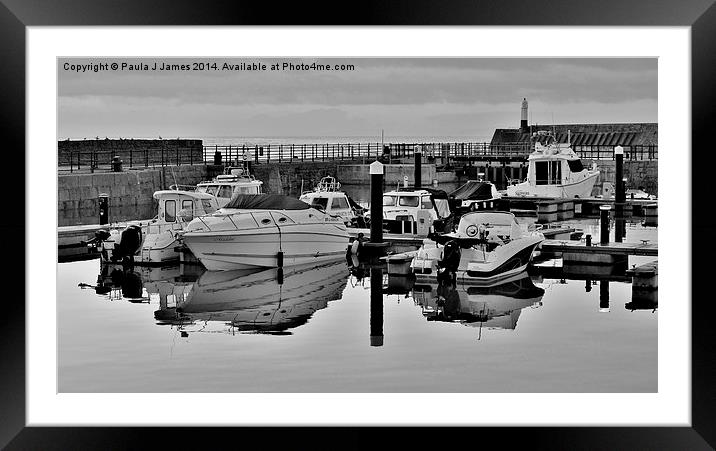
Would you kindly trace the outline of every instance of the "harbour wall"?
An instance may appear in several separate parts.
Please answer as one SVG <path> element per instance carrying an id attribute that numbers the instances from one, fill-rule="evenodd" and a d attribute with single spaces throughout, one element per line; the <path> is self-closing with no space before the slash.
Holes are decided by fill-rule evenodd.
<path id="1" fill-rule="evenodd" d="M 642 187 L 647 192 L 651 194 L 657 194 L 658 190 L 658 160 L 625 160 L 623 168 L 623 174 L 627 181 L 628 188 L 637 188 Z M 616 186 L 616 176 L 615 172 L 616 162 L 612 160 L 597 160 L 583 159 L 582 161 L 585 167 L 591 167 L 592 162 L 596 162 L 600 175 L 596 185 L 601 189 L 602 184 L 606 181 L 611 183 Z"/>
<path id="2" fill-rule="evenodd" d="M 151 218 L 156 215 L 156 202 L 153 198 L 153 192 L 167 188 L 174 184 L 193 185 L 221 173 L 223 167 L 210 165 L 167 166 L 163 168 L 130 171 L 77 174 L 58 174 L 58 226 L 98 223 L 98 196 L 102 193 L 109 194 L 110 221 L 120 221 Z"/>

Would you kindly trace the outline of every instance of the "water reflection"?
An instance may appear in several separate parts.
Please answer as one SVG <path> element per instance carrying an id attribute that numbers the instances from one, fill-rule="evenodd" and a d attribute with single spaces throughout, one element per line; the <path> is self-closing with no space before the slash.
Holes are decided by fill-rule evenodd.
<path id="1" fill-rule="evenodd" d="M 456 285 L 449 280 L 438 284 L 416 284 L 413 289 L 414 302 L 421 307 L 423 315 L 429 321 L 456 322 L 471 326 L 484 327 L 491 329 L 515 329 L 522 309 L 529 307 L 533 308 L 541 306 L 544 289 L 535 286 L 527 272 L 523 272 L 497 284 L 482 286 L 466 286 Z"/>
<path id="2" fill-rule="evenodd" d="M 159 268 L 137 267 L 114 265 L 102 265 L 96 286 L 84 285 L 95 289 L 98 294 L 108 295 L 111 300 L 123 299 L 133 303 L 156 302 L 160 308 L 154 314 L 157 324 L 175 326 L 186 336 L 191 332 L 249 332 L 279 334 L 290 334 L 289 330 L 306 323 L 315 312 L 328 306 L 328 302 L 339 299 L 347 283 L 348 271 L 345 261 L 341 259 L 315 266 L 307 265 L 281 269 L 224 271 L 220 272 L 205 272 L 200 266 L 188 265 Z"/>
<path id="3" fill-rule="evenodd" d="M 155 312 L 155 317 L 160 324 L 176 325 L 184 332 L 212 331 L 209 322 L 229 327 L 227 332 L 250 332 L 280 334 L 290 334 L 289 329 L 305 324 L 316 311 L 327 307 L 328 302 L 339 299 L 346 285 L 348 272 L 344 260 L 339 260 L 317 266 L 309 265 L 281 269 L 224 271 L 220 272 L 205 272 L 184 296 L 177 298 L 175 306 L 169 303 L 160 303 L 160 310 Z"/>

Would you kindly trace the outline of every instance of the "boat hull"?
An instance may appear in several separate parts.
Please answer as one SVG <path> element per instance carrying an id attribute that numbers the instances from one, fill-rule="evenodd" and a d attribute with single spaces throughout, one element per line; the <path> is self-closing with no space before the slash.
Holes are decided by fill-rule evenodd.
<path id="1" fill-rule="evenodd" d="M 530 263 L 534 250 L 545 238 L 540 233 L 533 236 L 525 237 L 500 246 L 486 259 L 479 259 L 481 250 L 467 249 L 462 251 L 461 260 L 455 275 L 456 283 L 477 286 L 495 283 L 509 278 L 524 271 Z M 437 261 L 441 259 L 442 248 L 438 247 L 424 248 L 416 254 L 411 266 L 417 282 L 426 283 L 436 283 L 438 276 Z"/>
<path id="2" fill-rule="evenodd" d="M 300 224 L 282 227 L 279 233 L 276 228 L 210 232 L 192 232 L 184 234 L 183 241 L 208 270 L 219 271 L 236 269 L 267 268 L 315 263 L 334 259 L 345 254 L 348 243 L 348 235 L 344 227 L 316 223 L 318 224 Z"/>
<path id="3" fill-rule="evenodd" d="M 567 184 L 545 185 L 530 185 L 529 182 L 525 182 L 507 187 L 507 195 L 514 197 L 536 197 L 559 198 L 584 198 L 591 197 L 593 189 L 599 176 L 599 171 L 595 171 L 589 173 L 585 178 L 576 182 Z"/>

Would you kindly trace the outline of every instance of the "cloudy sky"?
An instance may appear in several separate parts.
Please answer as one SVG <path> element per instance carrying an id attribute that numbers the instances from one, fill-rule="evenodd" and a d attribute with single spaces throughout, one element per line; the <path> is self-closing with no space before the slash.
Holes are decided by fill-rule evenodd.
<path id="1" fill-rule="evenodd" d="M 518 127 L 522 97 L 529 99 L 530 123 L 558 123 L 657 122 L 657 59 L 442 59 L 212 59 L 58 59 L 59 138 L 130 137 L 194 137 L 235 136 L 239 137 L 376 136 L 384 129 L 386 136 L 441 136 L 489 138 L 496 127 Z M 66 64 L 82 65 L 113 62 L 142 63 L 149 65 L 150 70 L 110 70 L 78 72 L 66 68 Z M 271 65 L 284 63 L 353 64 L 355 70 L 333 71 L 271 70 Z M 151 70 L 157 64 L 191 64 L 198 61 L 217 64 L 218 70 Z M 266 71 L 220 70 L 224 64 L 243 63 L 266 63 Z"/>

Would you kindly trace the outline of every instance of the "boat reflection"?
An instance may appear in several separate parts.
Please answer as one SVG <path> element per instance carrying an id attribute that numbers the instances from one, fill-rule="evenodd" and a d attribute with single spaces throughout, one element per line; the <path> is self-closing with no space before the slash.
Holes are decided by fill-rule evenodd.
<path id="1" fill-rule="evenodd" d="M 166 301 L 167 296 L 177 295 L 189 290 L 200 274 L 204 272 L 203 268 L 197 265 L 177 265 L 160 267 L 136 266 L 129 266 L 118 264 L 101 264 L 96 286 L 80 284 L 85 287 L 92 287 L 97 294 L 108 295 L 112 300 L 123 299 L 133 303 L 148 302 L 162 298 Z"/>
<path id="2" fill-rule="evenodd" d="M 430 321 L 456 322 L 471 326 L 492 329 L 515 329 L 522 309 L 529 307 L 535 308 L 541 306 L 544 289 L 535 286 L 526 270 L 496 284 L 480 286 L 468 286 L 456 285 L 450 281 L 442 281 L 437 284 L 416 284 L 413 288 L 413 298 L 415 303 L 421 307 L 423 315 Z"/>
<path id="3" fill-rule="evenodd" d="M 177 326 L 185 337 L 189 332 L 246 332 L 280 334 L 290 334 L 289 330 L 306 323 L 316 311 L 327 307 L 328 302 L 339 299 L 347 283 L 348 273 L 345 260 L 341 259 L 317 265 L 312 264 L 281 269 L 276 268 L 264 270 L 239 270 L 216 272 L 204 272 L 188 291 L 175 298 L 173 303 L 170 298 L 160 299 L 160 309 L 154 313 L 158 323 Z"/>

